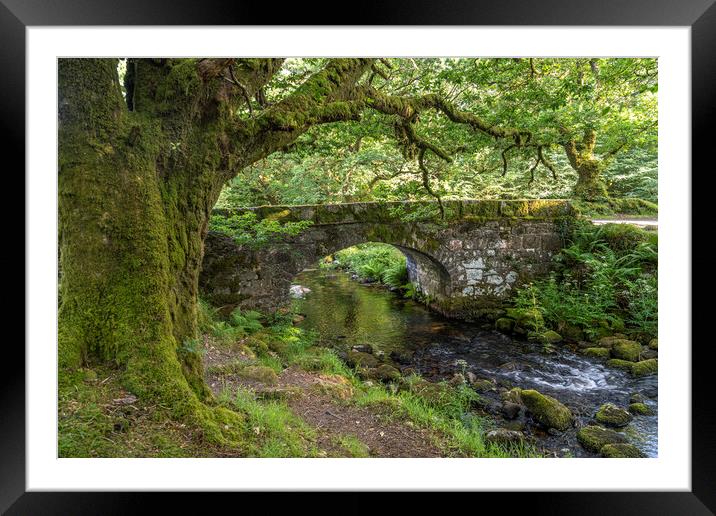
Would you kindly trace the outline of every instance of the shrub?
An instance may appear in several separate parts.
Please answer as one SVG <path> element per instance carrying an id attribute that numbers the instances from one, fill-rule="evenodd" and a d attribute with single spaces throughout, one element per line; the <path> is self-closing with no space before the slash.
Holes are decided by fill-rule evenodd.
<path id="1" fill-rule="evenodd" d="M 622 330 L 623 320 L 628 326 L 630 332 L 644 338 L 656 337 L 657 325 L 657 280 L 658 246 L 656 237 L 649 233 L 629 225 L 615 224 L 596 226 L 589 224 L 577 224 L 569 238 L 568 245 L 555 258 L 558 264 L 557 270 L 549 279 L 535 282 L 519 289 L 516 298 L 516 305 L 521 308 L 537 308 L 550 326 L 555 327 L 562 321 L 581 327 L 590 338 L 596 338 L 606 330 Z"/>

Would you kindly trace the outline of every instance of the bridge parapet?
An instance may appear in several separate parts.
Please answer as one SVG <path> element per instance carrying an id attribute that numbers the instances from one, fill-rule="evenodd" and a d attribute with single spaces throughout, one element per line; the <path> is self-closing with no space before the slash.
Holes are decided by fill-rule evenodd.
<path id="1" fill-rule="evenodd" d="M 441 217 L 437 201 L 411 201 L 363 202 L 336 204 L 306 205 L 279 205 L 213 210 L 217 214 L 226 215 L 252 212 L 256 214 L 258 219 L 269 219 L 284 222 L 311 221 L 316 225 L 368 222 L 373 223 L 397 223 L 424 222 L 447 223 L 462 220 L 468 221 L 511 218 L 520 219 L 553 219 L 567 217 L 573 217 L 577 214 L 569 201 L 560 199 L 538 200 L 533 199 L 519 200 L 444 200 L 443 204 L 445 216 Z"/>

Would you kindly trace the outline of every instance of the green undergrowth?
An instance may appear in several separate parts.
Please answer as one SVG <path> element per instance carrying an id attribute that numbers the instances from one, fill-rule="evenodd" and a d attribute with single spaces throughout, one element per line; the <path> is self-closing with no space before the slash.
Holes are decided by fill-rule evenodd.
<path id="1" fill-rule="evenodd" d="M 415 297 L 416 293 L 415 286 L 409 282 L 406 259 L 405 255 L 391 245 L 379 243 L 365 243 L 342 250 L 324 259 L 320 264 L 320 268 L 340 268 L 355 274 L 362 280 L 380 283 L 401 291 L 405 297 Z"/>
<path id="2" fill-rule="evenodd" d="M 490 421 L 469 410 L 471 404 L 479 398 L 476 392 L 467 386 L 452 387 L 445 383 L 437 384 L 439 389 L 431 389 L 423 395 L 410 390 L 410 385 L 425 381 L 416 375 L 412 375 L 404 380 L 407 387 L 396 392 L 381 385 L 373 385 L 362 391 L 356 396 L 355 403 L 364 406 L 379 405 L 390 410 L 391 417 L 397 420 L 408 420 L 421 427 L 433 430 L 443 438 L 439 444 L 451 456 L 488 457 L 535 457 L 539 456 L 535 449 L 526 444 L 507 446 L 484 443 L 483 436 Z M 435 397 L 435 390 L 440 393 Z"/>
<path id="3" fill-rule="evenodd" d="M 120 370 L 99 365 L 61 374 L 58 391 L 58 457 L 200 457 L 245 456 L 242 446 L 224 446 L 213 443 L 206 439 L 200 426 L 178 422 L 172 417 L 170 408 L 148 403 L 135 399 L 122 387 Z"/>
<path id="4" fill-rule="evenodd" d="M 256 355 L 254 359 L 243 362 L 242 367 L 257 365 L 267 366 L 278 372 L 289 366 L 296 366 L 308 371 L 341 376 L 347 379 L 354 391 L 353 398 L 339 402 L 364 406 L 379 405 L 382 412 L 387 412 L 389 418 L 399 421 L 409 420 L 416 426 L 432 430 L 439 436 L 438 442 L 448 456 L 497 457 L 518 457 L 539 456 L 534 449 L 526 445 L 507 447 L 487 445 L 483 442 L 483 435 L 490 422 L 478 416 L 471 408 L 480 398 L 474 390 L 464 385 L 455 387 L 442 382 L 439 387 L 439 395 L 435 396 L 432 388 L 425 392 L 414 392 L 410 387 L 417 382 L 426 382 L 415 375 L 403 379 L 396 384 L 388 385 L 376 382 L 362 382 L 356 372 L 345 364 L 332 349 L 314 345 L 317 336 L 292 325 L 292 314 L 283 314 L 267 319 L 266 327 L 243 341 Z M 262 402 L 256 400 L 251 407 L 254 412 L 261 410 Z M 268 410 L 277 410 L 274 401 L 266 406 Z M 297 450 L 295 446 L 286 444 L 285 450 Z M 300 428 L 294 424 L 292 428 Z"/>
<path id="5" fill-rule="evenodd" d="M 232 393 L 225 389 L 219 397 L 219 402 L 235 411 L 245 415 L 249 434 L 251 438 L 246 440 L 247 455 L 253 457 L 316 457 L 321 455 L 315 444 L 315 430 L 311 428 L 291 411 L 284 402 L 275 400 L 258 400 L 250 390 L 242 388 L 235 388 Z"/>
<path id="6" fill-rule="evenodd" d="M 656 203 L 643 199 L 631 197 L 616 197 L 595 201 L 589 201 L 578 199 L 574 199 L 570 201 L 573 207 L 577 209 L 581 215 L 589 218 L 608 217 L 623 215 L 635 216 L 645 218 L 658 216 L 658 206 Z"/>
<path id="7" fill-rule="evenodd" d="M 290 409 L 284 399 L 262 396 L 245 387 L 227 386 L 206 410 L 222 414 L 234 425 L 231 440 L 219 441 L 207 436 L 201 423 L 179 422 L 171 416 L 171 408 L 148 404 L 132 397 L 122 386 L 120 370 L 94 366 L 62 377 L 59 390 L 59 456 L 64 457 L 285 457 L 368 456 L 368 447 L 355 436 L 343 435 L 332 438 L 331 452 L 318 446 L 318 429 L 311 427 Z M 315 345 L 317 336 L 293 325 L 293 313 L 279 313 L 269 316 L 237 310 L 223 318 L 206 303 L 200 303 L 199 320 L 205 339 L 227 351 L 242 350 L 236 360 L 207 367 L 207 373 L 241 378 L 248 374 L 260 381 L 278 377 L 287 367 L 297 367 L 310 372 L 343 377 L 346 388 L 339 395 L 331 391 L 326 391 L 338 403 L 374 408 L 389 419 L 429 430 L 445 456 L 500 457 L 518 457 L 537 456 L 535 450 L 526 445 L 509 448 L 484 444 L 483 437 L 491 422 L 477 415 L 473 409 L 480 396 L 466 385 L 430 384 L 414 375 L 389 384 L 362 381 L 357 371 L 347 366 L 334 350 Z M 418 382 L 435 387 L 423 391 L 413 388 Z"/>
<path id="8" fill-rule="evenodd" d="M 645 342 L 657 336 L 658 322 L 658 238 L 656 233 L 643 230 L 628 224 L 607 224 L 600 226 L 585 223 L 578 225 L 568 241 L 568 245 L 555 257 L 556 269 L 548 279 L 534 282 L 519 289 L 515 302 L 517 307 L 539 310 L 548 326 L 559 331 L 567 325 L 581 329 L 591 340 L 616 332 L 624 333 Z"/>

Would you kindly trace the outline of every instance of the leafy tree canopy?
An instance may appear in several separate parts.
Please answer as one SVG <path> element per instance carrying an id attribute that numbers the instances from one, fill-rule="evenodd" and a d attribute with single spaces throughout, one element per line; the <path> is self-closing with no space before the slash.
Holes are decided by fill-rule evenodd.
<path id="1" fill-rule="evenodd" d="M 595 134 L 594 158 L 603 161 L 603 173 L 610 193 L 656 200 L 657 66 L 656 59 L 602 58 L 446 58 L 412 59 L 383 59 L 374 64 L 365 84 L 369 95 L 414 99 L 435 96 L 463 114 L 474 115 L 490 127 L 513 127 L 522 139 L 498 138 L 467 123 L 455 123 L 444 109 L 423 109 L 406 125 L 404 117 L 381 110 L 363 109 L 359 120 L 316 125 L 283 150 L 254 163 L 224 189 L 219 205 L 297 204 L 365 200 L 426 198 L 432 195 L 451 197 L 569 197 L 579 174 L 565 152 L 565 143 L 572 142 L 580 148 L 587 133 Z M 251 117 L 270 105 L 278 103 L 326 64 L 326 59 L 289 59 L 256 99 L 247 98 L 238 116 Z"/>

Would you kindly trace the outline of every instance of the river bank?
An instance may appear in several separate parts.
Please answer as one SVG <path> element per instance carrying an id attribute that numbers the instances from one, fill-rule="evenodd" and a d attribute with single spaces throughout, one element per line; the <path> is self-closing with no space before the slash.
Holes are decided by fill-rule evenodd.
<path id="1" fill-rule="evenodd" d="M 299 323 L 302 328 L 316 332 L 319 345 L 333 347 L 348 362 L 362 359 L 373 365 L 386 364 L 399 370 L 403 376 L 417 373 L 424 379 L 449 385 L 468 385 L 478 393 L 480 399 L 473 412 L 486 420 L 486 431 L 506 429 L 534 440 L 545 456 L 598 456 L 600 450 L 591 451 L 580 444 L 576 434 L 580 428 L 596 424 L 595 415 L 603 404 L 612 404 L 627 410 L 631 399 L 637 399 L 648 407 L 649 415 L 632 415 L 627 427 L 616 430 L 626 441 L 634 445 L 644 456 L 657 456 L 657 377 L 653 375 L 637 377 L 626 371 L 606 366 L 602 360 L 580 354 L 575 347 L 561 346 L 547 354 L 540 343 L 495 331 L 490 324 L 479 325 L 444 319 L 414 301 L 402 298 L 377 285 L 357 282 L 348 273 L 337 271 L 307 271 L 297 277 L 297 282 L 311 290 L 295 306 L 306 317 Z M 557 400 L 571 411 L 570 425 L 560 430 L 541 423 L 519 398 L 515 389 L 533 390 Z M 376 363 L 357 353 L 366 353 L 376 358 Z M 516 433 L 507 435 L 519 439 Z"/>

